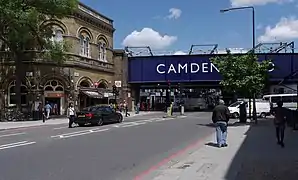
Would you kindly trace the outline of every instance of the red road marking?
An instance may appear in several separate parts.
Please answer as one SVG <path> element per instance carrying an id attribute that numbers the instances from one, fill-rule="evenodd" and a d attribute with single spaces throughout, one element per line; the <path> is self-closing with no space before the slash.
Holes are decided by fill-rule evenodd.
<path id="1" fill-rule="evenodd" d="M 206 136 L 202 138 L 201 138 L 195 142 L 190 144 L 186 147 L 182 149 L 177 152 L 172 154 L 168 157 L 164 159 L 155 165 L 154 165 L 147 170 L 146 170 L 135 177 L 134 180 L 141 180 L 147 175 L 155 171 L 159 168 L 163 166 L 175 158 L 184 154 L 189 150 L 200 144 L 201 144 L 200 146 L 204 145 L 201 143 L 206 140 L 206 139 L 210 137 L 210 134 Z"/>

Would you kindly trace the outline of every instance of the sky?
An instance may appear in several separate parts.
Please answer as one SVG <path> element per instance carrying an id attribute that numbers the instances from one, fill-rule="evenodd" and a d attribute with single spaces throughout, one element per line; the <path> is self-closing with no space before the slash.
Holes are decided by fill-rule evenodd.
<path id="1" fill-rule="evenodd" d="M 104 1 L 88 0 L 80 0 L 85 4 L 91 7 L 106 16 L 114 20 L 114 26 L 116 30 L 114 34 L 114 48 L 118 48 L 143 46 L 147 46 L 156 51 L 169 51 L 179 54 L 187 53 L 192 45 L 218 44 L 220 49 L 230 48 L 236 51 L 243 49 L 248 49 L 252 47 L 252 11 L 249 9 L 231 11 L 224 13 L 220 13 L 220 9 L 235 7 L 251 6 L 255 7 L 256 43 L 287 42 L 296 41 L 298 37 L 298 0 L 182 0 L 173 0 L 169 1 L 161 0 L 152 0 L 148 1 L 134 0 L 125 1 L 113 0 Z"/>

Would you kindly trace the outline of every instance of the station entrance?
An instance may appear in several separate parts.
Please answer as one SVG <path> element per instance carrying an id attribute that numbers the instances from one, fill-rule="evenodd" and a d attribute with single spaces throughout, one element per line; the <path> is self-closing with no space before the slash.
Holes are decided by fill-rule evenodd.
<path id="1" fill-rule="evenodd" d="M 145 111 L 165 111 L 166 109 L 167 103 L 173 103 L 173 107 L 174 111 L 179 111 L 180 105 L 184 105 L 185 111 L 209 111 L 213 109 L 217 104 L 220 99 L 225 99 L 226 102 L 233 102 L 233 98 L 222 91 L 221 87 L 216 82 L 213 86 L 212 84 L 207 85 L 174 83 L 169 85 L 167 84 L 137 85 L 133 86 L 136 92 L 137 90 L 136 101 L 140 103 L 140 110 Z"/>
<path id="2" fill-rule="evenodd" d="M 210 110 L 217 104 L 219 99 L 223 99 L 226 104 L 230 104 L 238 99 L 248 99 L 247 95 L 242 94 L 229 94 L 223 91 L 219 83 L 223 78 L 217 67 L 212 63 L 211 58 L 225 56 L 225 53 L 218 53 L 217 48 L 217 44 L 213 45 L 192 45 L 187 55 L 168 55 L 156 54 L 151 51 L 150 47 L 126 47 L 126 51 L 129 57 L 128 62 L 128 82 L 137 94 L 134 97 L 136 103 L 140 103 L 140 110 L 164 110 L 168 103 L 174 103 L 174 110 L 179 104 L 184 103 L 185 110 Z M 254 49 L 242 53 L 254 52 L 259 62 L 266 60 L 271 60 L 272 68 L 268 70 L 269 79 L 264 90 L 263 94 L 285 93 L 294 91 L 297 92 L 297 88 L 291 88 L 298 80 L 297 78 L 292 78 L 286 83 L 285 79 L 289 79 L 289 75 L 295 73 L 298 68 L 298 53 L 294 53 L 294 42 L 284 43 L 260 44 Z M 201 52 L 200 47 L 207 47 L 207 51 L 203 54 L 195 52 Z M 234 56 L 243 56 L 239 52 Z M 263 98 L 261 94 L 256 98 Z M 194 50 L 196 46 L 199 50 Z"/>

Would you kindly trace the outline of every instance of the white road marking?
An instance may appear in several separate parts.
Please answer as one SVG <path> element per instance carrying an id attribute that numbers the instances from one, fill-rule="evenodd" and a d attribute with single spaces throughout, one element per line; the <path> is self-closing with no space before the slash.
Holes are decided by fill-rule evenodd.
<path id="1" fill-rule="evenodd" d="M 162 119 L 165 121 L 172 120 L 176 118 L 164 118 L 166 119 Z"/>
<path id="2" fill-rule="evenodd" d="M 23 135 L 27 133 L 21 132 L 23 133 L 18 133 L 10 134 L 0 135 L 0 139 L 2 137 L 7 137 L 12 136 Z"/>
<path id="3" fill-rule="evenodd" d="M 163 118 L 152 118 L 154 119 L 150 119 L 155 122 L 158 121 L 165 119 Z"/>
<path id="4" fill-rule="evenodd" d="M 61 127 L 53 128 L 53 130 L 56 130 L 68 128 L 69 127 L 62 126 L 64 127 Z"/>
<path id="5" fill-rule="evenodd" d="M 63 134 L 51 136 L 51 138 L 54 138 L 64 136 L 75 134 L 88 132 L 91 130 L 85 130 L 81 131 L 77 131 Z M 96 130 L 100 128 L 95 128 L 97 129 L 90 129 L 92 130 Z"/>
<path id="6" fill-rule="evenodd" d="M 110 129 L 104 129 L 96 128 L 94 129 L 87 130 L 81 131 L 79 131 L 68 133 L 57 135 L 51 136 L 51 138 L 66 138 L 78 136 L 89 134 L 93 133 L 106 131 Z"/>
<path id="7" fill-rule="evenodd" d="M 157 122 L 164 121 L 167 119 L 165 118 L 160 118 L 162 119 L 158 119 L 154 120 Z"/>
<path id="8" fill-rule="evenodd" d="M 86 132 L 74 134 L 68 135 L 65 136 L 65 135 L 60 136 L 61 140 L 62 139 L 73 137 L 84 135 L 90 134 L 98 132 L 102 132 L 110 130 L 108 129 L 99 129 L 97 130 L 90 130 Z"/>
<path id="9" fill-rule="evenodd" d="M 143 120 L 140 122 L 153 122 L 153 120 L 151 119 L 147 120 Z"/>
<path id="10" fill-rule="evenodd" d="M 143 121 L 142 122 L 138 122 L 135 124 L 140 125 L 146 124 L 148 123 Z"/>
<path id="11" fill-rule="evenodd" d="M 137 126 L 139 124 L 126 124 L 128 125 L 121 126 L 121 128 L 130 127 Z"/>
<path id="12" fill-rule="evenodd" d="M 11 148 L 23 146 L 34 144 L 37 142 L 20 141 L 22 142 L 11 143 L 9 144 L 0 145 L 0 150 Z"/>

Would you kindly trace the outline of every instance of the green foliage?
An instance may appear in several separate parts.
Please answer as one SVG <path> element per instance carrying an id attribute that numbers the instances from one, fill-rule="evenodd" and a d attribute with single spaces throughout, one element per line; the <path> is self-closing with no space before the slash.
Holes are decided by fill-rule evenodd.
<path id="1" fill-rule="evenodd" d="M 35 50 L 40 50 L 47 49 L 47 53 L 45 53 L 47 58 L 51 57 L 53 60 L 57 60 L 61 61 L 64 55 L 63 51 L 65 51 L 68 46 L 61 43 L 54 43 L 50 40 L 53 34 L 52 26 L 43 23 L 52 19 L 59 19 L 71 15 L 74 10 L 78 7 L 78 0 L 8 0 L 0 0 L 0 40 L 9 48 L 11 52 L 18 56 L 22 56 L 26 51 Z"/>
<path id="2" fill-rule="evenodd" d="M 50 43 L 48 43 L 45 49 L 46 49 L 42 55 L 43 60 L 47 62 L 56 62 L 58 66 L 60 66 L 67 60 L 71 60 L 69 59 L 73 58 L 66 53 L 65 52 L 72 46 L 67 42 L 63 41 L 61 42 L 53 41 Z"/>
<path id="3" fill-rule="evenodd" d="M 233 55 L 228 50 L 227 55 L 223 55 L 215 57 L 210 59 L 213 64 L 218 68 L 223 78 L 220 84 L 224 87 L 226 91 L 231 92 L 236 92 L 246 94 L 260 93 L 263 89 L 266 82 L 268 78 L 268 71 L 270 68 L 271 61 L 267 60 L 262 60 L 264 61 L 259 62 L 257 56 L 251 53 L 240 55 Z"/>

